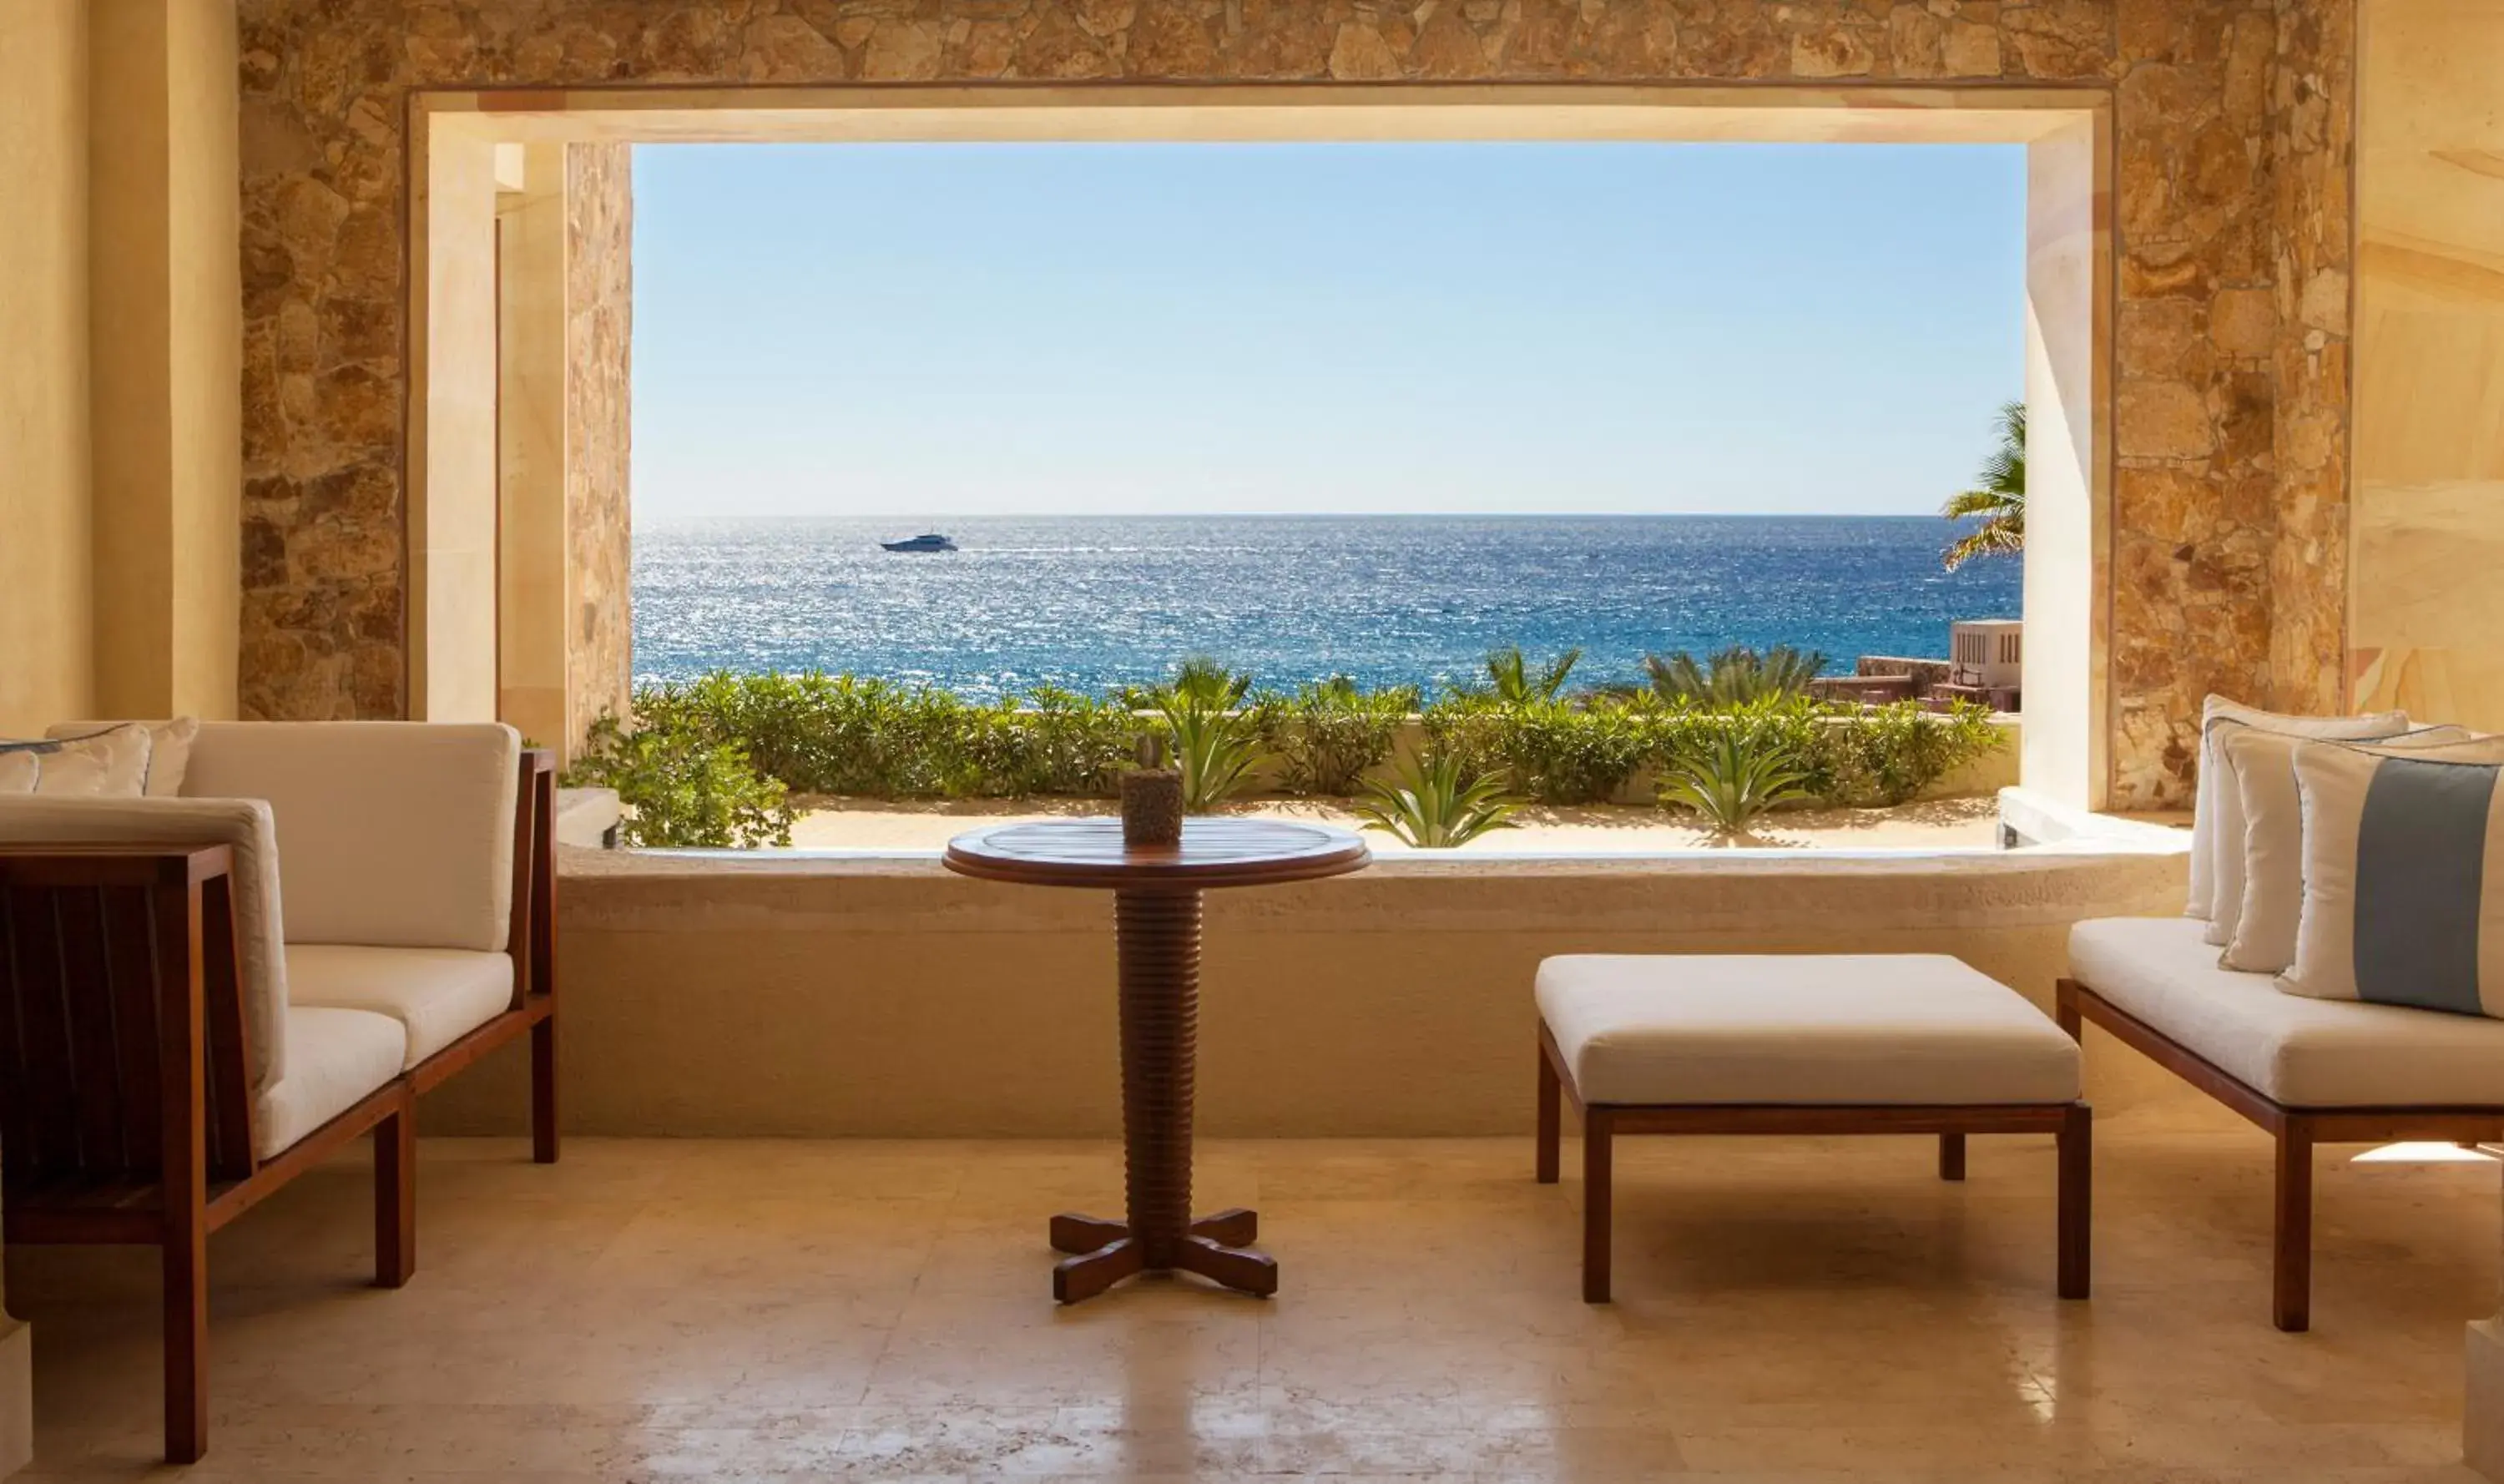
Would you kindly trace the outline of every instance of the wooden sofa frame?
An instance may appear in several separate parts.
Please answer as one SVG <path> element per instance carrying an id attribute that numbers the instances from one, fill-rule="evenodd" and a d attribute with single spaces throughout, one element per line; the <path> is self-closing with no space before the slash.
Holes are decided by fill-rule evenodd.
<path id="1" fill-rule="evenodd" d="M 494 1050 L 530 1034 L 534 1159 L 557 1161 L 554 779 L 552 753 L 533 748 L 522 753 L 508 951 L 515 967 L 511 1006 L 265 1161 L 255 1155 L 249 1048 L 242 1000 L 231 846 L 0 846 L 0 1194 L 9 1245 L 156 1245 L 162 1254 L 165 1453 L 170 1463 L 195 1463 L 206 1450 L 207 1237 L 369 1129 L 374 1133 L 376 1285 L 401 1287 L 415 1272 L 415 1099 Z"/>
<path id="2" fill-rule="evenodd" d="M 1561 1104 L 1570 1101 L 1582 1122 L 1584 1188 L 1582 1297 L 1591 1304 L 1611 1298 L 1614 1139 L 1617 1134 L 1792 1135 L 1937 1134 L 1939 1178 L 1959 1182 L 1965 1176 L 1966 1135 L 2053 1132 L 2058 1140 L 2057 1292 L 2064 1299 L 2086 1299 L 2091 1289 L 2092 1112 L 2087 1103 L 1945 1105 L 1585 1104 L 1552 1033 L 1543 1020 L 1539 1033 L 1536 1180 L 1552 1185 L 1560 1180 Z"/>
<path id="3" fill-rule="evenodd" d="M 2354 1143 L 2379 1144 L 2410 1140 L 2472 1143 L 2504 1139 L 2504 1107 L 2295 1107 L 2275 1101 L 2071 978 L 2061 978 L 2056 988 L 2056 1020 L 2072 1038 L 2082 1038 L 2082 1023 L 2090 1021 L 2273 1136 L 2276 1146 L 2272 1316 L 2276 1329 L 2301 1333 L 2310 1328 L 2313 1206 L 2313 1152 L 2316 1144 Z"/>

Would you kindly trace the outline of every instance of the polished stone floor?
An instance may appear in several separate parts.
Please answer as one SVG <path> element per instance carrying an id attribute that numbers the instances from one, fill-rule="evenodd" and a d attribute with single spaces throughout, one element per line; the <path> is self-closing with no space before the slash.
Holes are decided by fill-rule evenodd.
<path id="1" fill-rule="evenodd" d="M 2247 1131 L 2135 1132 L 2118 1120 L 2099 1127 L 2097 1298 L 2065 1305 L 2052 1296 L 2052 1154 L 2047 1139 L 1975 1140 L 1968 1184 L 1940 1185 L 1923 1140 L 1621 1142 L 1616 1304 L 1588 1308 L 1577 1298 L 1578 1185 L 1534 1186 L 1527 1141 L 1211 1143 L 1200 1158 L 1202 1205 L 1258 1204 L 1285 1290 L 1269 1302 L 1171 1283 L 1133 1286 L 1066 1312 L 1048 1301 L 1045 1215 L 1117 1203 L 1118 1155 L 1104 1144 L 573 1142 L 561 1167 L 536 1168 L 506 1142 L 430 1141 L 422 1152 L 420 1273 L 403 1292 L 365 1289 L 370 1228 L 362 1161 L 305 1178 L 215 1240 L 214 1432 L 198 1480 L 594 1480 L 1335 1475 L 1511 1479 L 1701 1477 L 1762 1484 L 2028 1481 L 2456 1484 L 2462 1322 L 2495 1308 L 2499 1186 L 2495 1165 L 2353 1164 L 2326 1153 L 2314 1333 L 2281 1336 L 2267 1326 L 2267 1145 Z M 147 1252 L 13 1253 L 10 1305 L 35 1325 L 39 1481 L 146 1474 L 156 1445 L 155 1266 Z"/>

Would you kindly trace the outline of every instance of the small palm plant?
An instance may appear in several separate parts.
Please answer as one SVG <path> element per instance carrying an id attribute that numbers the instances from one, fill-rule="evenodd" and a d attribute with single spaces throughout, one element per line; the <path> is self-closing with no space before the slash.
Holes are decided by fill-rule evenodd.
<path id="1" fill-rule="evenodd" d="M 1452 849 L 1493 829 L 1513 828 L 1510 818 L 1517 804 L 1506 796 L 1500 776 L 1481 773 L 1465 779 L 1460 758 L 1448 755 L 1401 764 L 1392 782 L 1373 782 L 1354 808 L 1367 821 L 1365 828 L 1385 830 L 1413 847 Z"/>
<path id="2" fill-rule="evenodd" d="M 1950 545 L 1941 556 L 1945 569 L 1952 571 L 1976 556 L 2022 553 L 2024 545 L 2027 440 L 2027 409 L 2024 401 L 2011 401 L 2000 407 L 1997 421 L 1999 443 L 1982 467 L 1976 486 L 1949 498 L 1940 512 L 1948 519 L 1980 519 L 1980 524 Z"/>
<path id="3" fill-rule="evenodd" d="M 1668 656 L 1647 655 L 1644 661 L 1653 694 L 1660 700 L 1721 709 L 1807 694 L 1810 681 L 1823 672 L 1827 660 L 1822 652 L 1799 650 L 1786 643 L 1760 652 L 1744 644 L 1722 649 L 1700 664 L 1692 654 L 1683 650 Z"/>
<path id="4" fill-rule="evenodd" d="M 1264 718 L 1219 703 L 1219 694 L 1187 692 L 1178 689 L 1160 696 L 1156 706 L 1165 721 L 1175 766 L 1181 773 L 1185 810 L 1192 813 L 1208 813 L 1248 787 L 1252 772 L 1268 754 Z"/>
<path id="5" fill-rule="evenodd" d="M 1546 665 L 1534 668 L 1518 645 L 1489 652 L 1485 662 L 1492 698 L 1505 705 L 1517 705 L 1553 700 L 1559 693 L 1583 653 L 1580 648 L 1569 649 Z"/>
<path id="6" fill-rule="evenodd" d="M 1715 727 L 1672 759 L 1661 792 L 1663 802 L 1681 804 L 1699 811 L 1724 836 L 1743 835 L 1756 817 L 1778 804 L 1806 795 L 1805 773 L 1791 747 L 1771 727 L 1735 717 L 1729 724 Z"/>

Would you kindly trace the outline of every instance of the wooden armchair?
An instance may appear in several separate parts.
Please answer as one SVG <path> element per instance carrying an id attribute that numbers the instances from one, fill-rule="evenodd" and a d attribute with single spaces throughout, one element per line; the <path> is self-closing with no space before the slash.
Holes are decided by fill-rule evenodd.
<path id="1" fill-rule="evenodd" d="M 532 1039 L 534 1157 L 558 1158 L 555 1078 L 554 785 L 552 759 L 502 726 L 235 723 L 202 727 L 182 799 L 0 800 L 0 1191 L 8 1243 L 156 1245 L 163 1253 L 165 1453 L 173 1463 L 196 1462 L 206 1450 L 206 1237 L 364 1133 L 375 1133 L 376 1284 L 399 1288 L 415 1272 L 414 1098 L 525 1031 Z"/>

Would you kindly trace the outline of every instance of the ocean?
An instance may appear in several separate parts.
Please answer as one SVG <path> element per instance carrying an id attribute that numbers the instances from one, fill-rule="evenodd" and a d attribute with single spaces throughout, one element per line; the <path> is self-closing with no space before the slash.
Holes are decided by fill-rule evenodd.
<path id="1" fill-rule="evenodd" d="M 1439 684 L 1478 674 L 1487 650 L 1517 643 L 1535 658 L 1580 646 L 1579 683 L 1639 678 L 1645 653 L 1786 643 L 1825 653 L 1831 673 L 1862 654 L 1945 656 L 1951 620 L 2018 617 L 2022 578 L 2015 559 L 1988 558 L 1947 574 L 1937 559 L 1957 528 L 1928 517 L 1087 517 L 932 521 L 767 520 L 655 524 L 636 530 L 633 603 L 638 681 L 688 678 L 711 669 L 847 672 L 936 685 L 985 699 L 1045 683 L 1090 692 L 1162 677 L 1180 657 L 1204 653 L 1278 687 L 1342 673 L 1369 684 Z M 877 542 L 943 530 L 962 548 L 946 554 L 887 554 Z"/>

